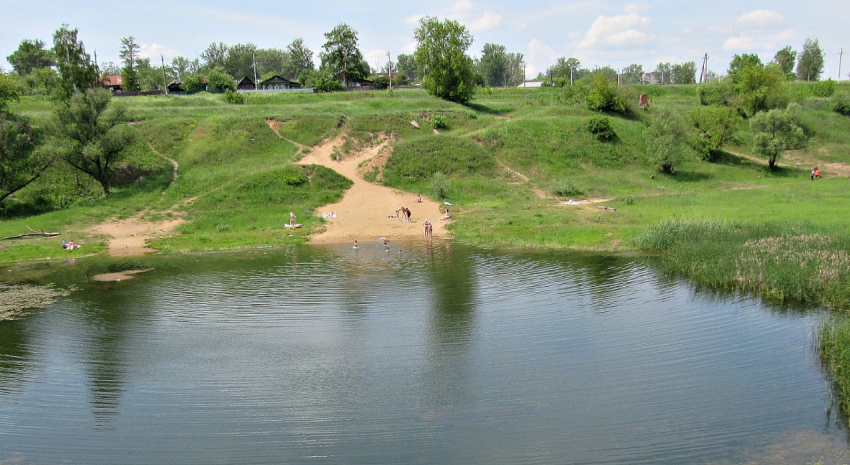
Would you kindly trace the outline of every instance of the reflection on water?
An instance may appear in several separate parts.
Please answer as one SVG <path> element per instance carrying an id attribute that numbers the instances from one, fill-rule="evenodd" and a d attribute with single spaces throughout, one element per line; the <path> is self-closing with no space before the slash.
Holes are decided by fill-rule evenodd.
<path id="1" fill-rule="evenodd" d="M 809 342 L 817 318 L 800 311 L 774 311 L 741 296 L 696 292 L 683 283 L 657 275 L 638 260 L 607 256 L 502 253 L 439 244 L 386 251 L 376 242 L 355 250 L 339 245 L 236 254 L 152 257 L 125 262 L 80 262 L 49 277 L 61 285 L 73 284 L 80 290 L 45 311 L 19 321 L 0 323 L 0 462 L 17 458 L 27 463 L 302 463 L 714 463 L 750 461 L 754 451 L 780 451 L 783 443 L 827 444 L 838 458 L 846 451 L 834 431 L 823 429 L 829 392 Z M 123 283 L 91 283 L 84 277 L 108 271 L 152 267 L 156 270 Z"/>

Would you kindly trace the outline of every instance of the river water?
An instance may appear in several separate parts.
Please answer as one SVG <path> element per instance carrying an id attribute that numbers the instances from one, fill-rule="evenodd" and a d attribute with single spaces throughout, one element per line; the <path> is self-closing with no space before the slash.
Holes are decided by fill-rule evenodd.
<path id="1" fill-rule="evenodd" d="M 633 464 L 732 463 L 768 458 L 771 463 L 800 463 L 846 456 L 846 435 L 825 412 L 833 400 L 813 348 L 817 312 L 769 307 L 755 298 L 699 292 L 685 282 L 661 276 L 639 258 L 567 254 L 504 253 L 445 244 L 387 252 L 376 241 L 355 250 L 347 246 L 307 246 L 247 253 L 150 257 L 133 262 L 101 264 L 67 263 L 51 279 L 62 285 L 75 284 L 77 290 L 44 310 L 16 321 L 0 322 L 0 463 L 49 464 L 254 464 L 287 463 L 345 464 L 470 463 Z M 119 283 L 96 283 L 85 278 L 98 268 L 155 267 L 150 271 Z"/>

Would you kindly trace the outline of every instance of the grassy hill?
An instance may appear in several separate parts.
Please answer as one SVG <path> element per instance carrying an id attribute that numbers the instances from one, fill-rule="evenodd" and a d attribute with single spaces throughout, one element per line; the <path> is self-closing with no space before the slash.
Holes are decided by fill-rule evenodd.
<path id="1" fill-rule="evenodd" d="M 228 105 L 220 95 L 156 96 L 115 99 L 128 106 L 140 138 L 129 158 L 140 167 L 126 176 L 138 176 L 106 199 L 91 181 L 59 164 L 42 180 L 16 195 L 18 202 L 7 202 L 0 235 L 9 236 L 32 230 L 56 230 L 86 243 L 88 252 L 103 249 L 97 237 L 87 237 L 86 228 L 111 217 L 127 217 L 143 211 L 152 216 L 184 211 L 187 219 L 178 237 L 156 240 L 155 246 L 166 251 L 203 250 L 301 242 L 322 223 L 308 213 L 342 195 L 348 183 L 327 170 L 293 165 L 303 151 L 327 137 L 346 134 L 343 157 L 370 143 L 378 132 L 393 135 L 393 152 L 378 179 L 390 186 L 430 195 L 433 174 L 440 170 L 450 181 L 447 198 L 457 206 L 454 233 L 458 240 L 487 246 L 542 247 L 617 250 L 637 248 L 634 240 L 646 227 L 669 221 L 805 222 L 813 227 L 831 228 L 843 224 L 842 213 L 848 206 L 844 179 L 824 168 L 825 180 L 817 183 L 806 182 L 811 164 L 850 162 L 850 119 L 830 111 L 827 99 L 802 98 L 809 146 L 780 159 L 781 170 L 771 171 L 750 157 L 748 129 L 718 163 L 708 163 L 691 156 L 673 176 L 662 175 L 648 161 L 642 130 L 652 113 L 663 107 L 684 111 L 697 107 L 696 86 L 638 86 L 637 91 L 650 94 L 651 108 L 628 118 L 608 116 L 617 137 L 611 142 L 600 142 L 587 130 L 587 120 L 593 116 L 573 89 L 499 89 L 479 94 L 468 107 L 442 101 L 417 90 L 323 94 L 251 94 L 246 105 Z M 52 250 L 30 240 L 5 249 L 1 261 L 55 256 Z M 50 117 L 51 103 L 42 99 L 25 99 L 14 108 L 43 123 Z M 298 211 L 308 226 L 292 236 L 281 235 L 283 212 Z M 611 209 L 563 206 L 561 200 L 603 198 Z M 179 163 L 179 179 L 172 183 L 168 157 Z M 436 135 L 430 126 L 439 118 L 444 126 Z M 280 137 L 269 128 L 269 119 L 278 123 Z"/>

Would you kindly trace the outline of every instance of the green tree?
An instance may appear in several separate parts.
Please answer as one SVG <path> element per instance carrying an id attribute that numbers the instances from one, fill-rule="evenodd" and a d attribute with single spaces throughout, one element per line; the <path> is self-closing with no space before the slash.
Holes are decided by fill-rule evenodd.
<path id="1" fill-rule="evenodd" d="M 659 84 L 663 84 L 672 82 L 671 73 L 672 75 L 672 65 L 668 62 L 660 62 L 656 67 L 655 72 L 659 74 Z"/>
<path id="2" fill-rule="evenodd" d="M 21 95 L 21 89 L 16 79 L 9 75 L 4 74 L 0 74 L 0 111 L 7 111 L 9 104 L 20 99 Z"/>
<path id="3" fill-rule="evenodd" d="M 671 76 L 673 84 L 692 84 L 696 83 L 696 66 L 694 60 L 680 64 L 673 65 L 671 72 Z"/>
<path id="4" fill-rule="evenodd" d="M 571 57 L 569 58 L 561 57 L 557 59 L 556 63 L 548 68 L 546 74 L 553 79 L 560 78 L 565 79 L 565 82 L 569 83 L 571 78 L 575 80 L 582 78 L 577 73 L 581 68 L 581 64 L 578 59 Z"/>
<path id="5" fill-rule="evenodd" d="M 24 39 L 20 44 L 17 50 L 7 57 L 7 61 L 11 64 L 16 73 L 23 76 L 31 74 L 35 69 L 46 68 L 55 65 L 52 51 L 44 49 L 45 43 L 38 39 L 32 40 Z"/>
<path id="6" fill-rule="evenodd" d="M 694 146 L 698 153 L 707 161 L 712 162 L 716 160 L 722 146 L 734 138 L 742 120 L 734 108 L 721 106 L 710 106 L 708 107 L 700 107 L 688 113 L 688 120 L 695 131 Z"/>
<path id="7" fill-rule="evenodd" d="M 314 70 L 315 66 L 313 60 L 313 51 L 306 47 L 302 38 L 295 38 L 287 47 L 288 59 L 284 72 L 286 78 L 293 79 L 297 78 L 303 70 Z"/>
<path id="8" fill-rule="evenodd" d="M 212 92 L 223 92 L 228 89 L 232 90 L 236 90 L 236 84 L 232 76 L 229 74 L 221 67 L 216 67 L 208 73 L 207 77 L 209 84 L 209 90 Z"/>
<path id="9" fill-rule="evenodd" d="M 85 52 L 84 44 L 77 39 L 78 29 L 69 29 L 68 24 L 64 24 L 53 34 L 54 44 L 53 49 L 60 78 L 56 90 L 56 96 L 61 100 L 66 100 L 76 93 L 84 91 L 95 86 L 98 79 L 96 68 L 89 54 Z"/>
<path id="10" fill-rule="evenodd" d="M 276 75 L 284 76 L 289 74 L 285 70 L 288 66 L 290 60 L 289 55 L 286 51 L 279 49 L 274 48 L 270 49 L 257 49 L 255 53 L 256 54 L 257 76 Z"/>
<path id="11" fill-rule="evenodd" d="M 621 82 L 625 84 L 639 84 L 641 81 L 643 73 L 643 69 L 642 65 L 638 64 L 631 64 L 622 70 L 621 77 Z"/>
<path id="12" fill-rule="evenodd" d="M 824 65 L 824 55 L 817 39 L 813 39 L 807 38 L 804 43 L 803 48 L 798 57 L 798 61 L 796 71 L 798 80 L 809 81 L 818 81 L 823 71 Z"/>
<path id="13" fill-rule="evenodd" d="M 205 67 L 209 69 L 213 69 L 217 67 L 225 67 L 229 51 L 229 47 L 223 41 L 218 43 L 212 43 L 201 53 L 201 57 L 205 62 Z"/>
<path id="14" fill-rule="evenodd" d="M 173 77 L 182 83 L 189 75 L 198 73 L 200 66 L 198 59 L 190 60 L 183 56 L 173 57 L 171 64 L 171 73 Z"/>
<path id="15" fill-rule="evenodd" d="M 525 79 L 525 65 L 523 53 L 513 52 L 507 54 L 508 65 L 507 68 L 507 86 L 515 86 L 521 84 Z"/>
<path id="16" fill-rule="evenodd" d="M 758 112 L 773 108 L 778 108 L 786 105 L 786 81 L 781 69 L 778 65 L 772 63 L 768 65 L 753 65 L 745 67 L 738 73 L 736 87 L 741 104 L 748 115 L 753 116 Z"/>
<path id="17" fill-rule="evenodd" d="M 407 77 L 409 81 L 417 81 L 418 73 L 414 55 L 400 54 L 397 57 L 397 61 L 396 68 L 399 73 L 404 73 Z"/>
<path id="18" fill-rule="evenodd" d="M 469 102 L 474 92 L 474 72 L 472 59 L 465 54 L 474 39 L 463 25 L 453 20 L 440 21 L 435 17 L 423 17 L 414 33 L 417 44 L 415 55 L 417 65 L 423 85 L 431 94 L 446 100 L 462 103 Z"/>
<path id="19" fill-rule="evenodd" d="M 0 109 L 0 203 L 9 196 L 25 187 L 38 178 L 51 165 L 52 160 L 42 154 L 37 154 L 36 149 L 38 142 L 38 136 L 32 127 L 28 118 Z"/>
<path id="20" fill-rule="evenodd" d="M 343 84 L 347 87 L 349 78 L 353 74 L 362 74 L 362 64 L 363 58 L 358 46 L 358 32 L 345 23 L 341 23 L 329 32 L 324 34 L 327 40 L 323 46 L 324 52 L 321 56 L 323 66 L 329 69 L 334 76 L 341 75 Z"/>
<path id="21" fill-rule="evenodd" d="M 89 89 L 84 92 L 76 94 L 67 101 L 57 103 L 52 131 L 57 139 L 57 153 L 63 160 L 76 169 L 92 177 L 100 183 L 105 194 L 109 194 L 114 180 L 116 166 L 124 156 L 125 150 L 134 140 L 135 133 L 126 123 L 127 119 L 125 107 L 111 103 L 111 93 L 104 89 Z"/>
<path id="22" fill-rule="evenodd" d="M 624 114 L 629 113 L 631 109 L 628 99 L 620 92 L 616 82 L 609 78 L 603 72 L 596 72 L 591 79 L 590 89 L 586 98 L 586 103 L 589 110 L 596 111 L 603 111 Z"/>
<path id="23" fill-rule="evenodd" d="M 245 44 L 235 44 L 229 47 L 224 67 L 226 72 L 235 79 L 240 79 L 248 75 L 253 81 L 254 71 L 253 65 L 254 61 L 254 55 L 257 49 L 256 45 L 250 43 Z"/>
<path id="24" fill-rule="evenodd" d="M 182 81 L 183 87 L 186 91 L 191 93 L 198 92 L 204 90 L 204 85 L 203 81 L 204 77 L 201 73 L 193 73 L 195 74 L 190 74 L 184 77 Z"/>
<path id="25" fill-rule="evenodd" d="M 644 131 L 644 137 L 646 141 L 648 158 L 652 163 L 661 168 L 663 172 L 671 175 L 675 173 L 675 167 L 683 161 L 686 155 L 685 128 L 678 114 L 664 108 L 654 117 Z"/>
<path id="26" fill-rule="evenodd" d="M 800 106 L 793 102 L 784 110 L 775 109 L 757 114 L 750 120 L 750 127 L 753 132 L 753 152 L 768 159 L 770 169 L 775 169 L 777 159 L 783 151 L 798 148 L 806 142 L 806 137 L 799 123 Z"/>
<path id="27" fill-rule="evenodd" d="M 140 84 L 139 79 L 138 66 L 140 47 L 136 42 L 134 36 L 130 36 L 121 39 L 121 43 L 120 56 L 123 61 L 124 65 L 121 72 L 122 80 L 122 88 L 124 91 L 133 92 L 140 90 Z"/>
<path id="28" fill-rule="evenodd" d="M 773 59 L 774 62 L 779 65 L 783 73 L 787 76 L 793 76 L 795 61 L 796 63 L 797 52 L 793 50 L 790 45 L 778 50 Z"/>
<path id="29" fill-rule="evenodd" d="M 484 45 L 479 63 L 478 71 L 484 76 L 486 84 L 493 87 L 506 85 L 508 69 L 508 58 L 505 46 L 489 43 Z"/>
<path id="30" fill-rule="evenodd" d="M 736 54 L 731 62 L 727 71 L 727 79 L 731 81 L 732 83 L 737 85 L 740 79 L 740 74 L 744 69 L 752 67 L 762 67 L 763 65 L 760 57 L 756 54 L 744 54 L 738 55 Z"/>

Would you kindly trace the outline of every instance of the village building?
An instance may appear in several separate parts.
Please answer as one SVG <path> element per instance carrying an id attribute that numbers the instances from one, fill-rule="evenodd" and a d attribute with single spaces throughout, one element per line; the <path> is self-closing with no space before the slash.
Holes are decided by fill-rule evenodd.
<path id="1" fill-rule="evenodd" d="M 263 90 L 277 90 L 296 89 L 300 89 L 301 87 L 299 83 L 285 78 L 278 75 L 274 75 L 264 80 L 259 83 L 258 89 Z"/>

